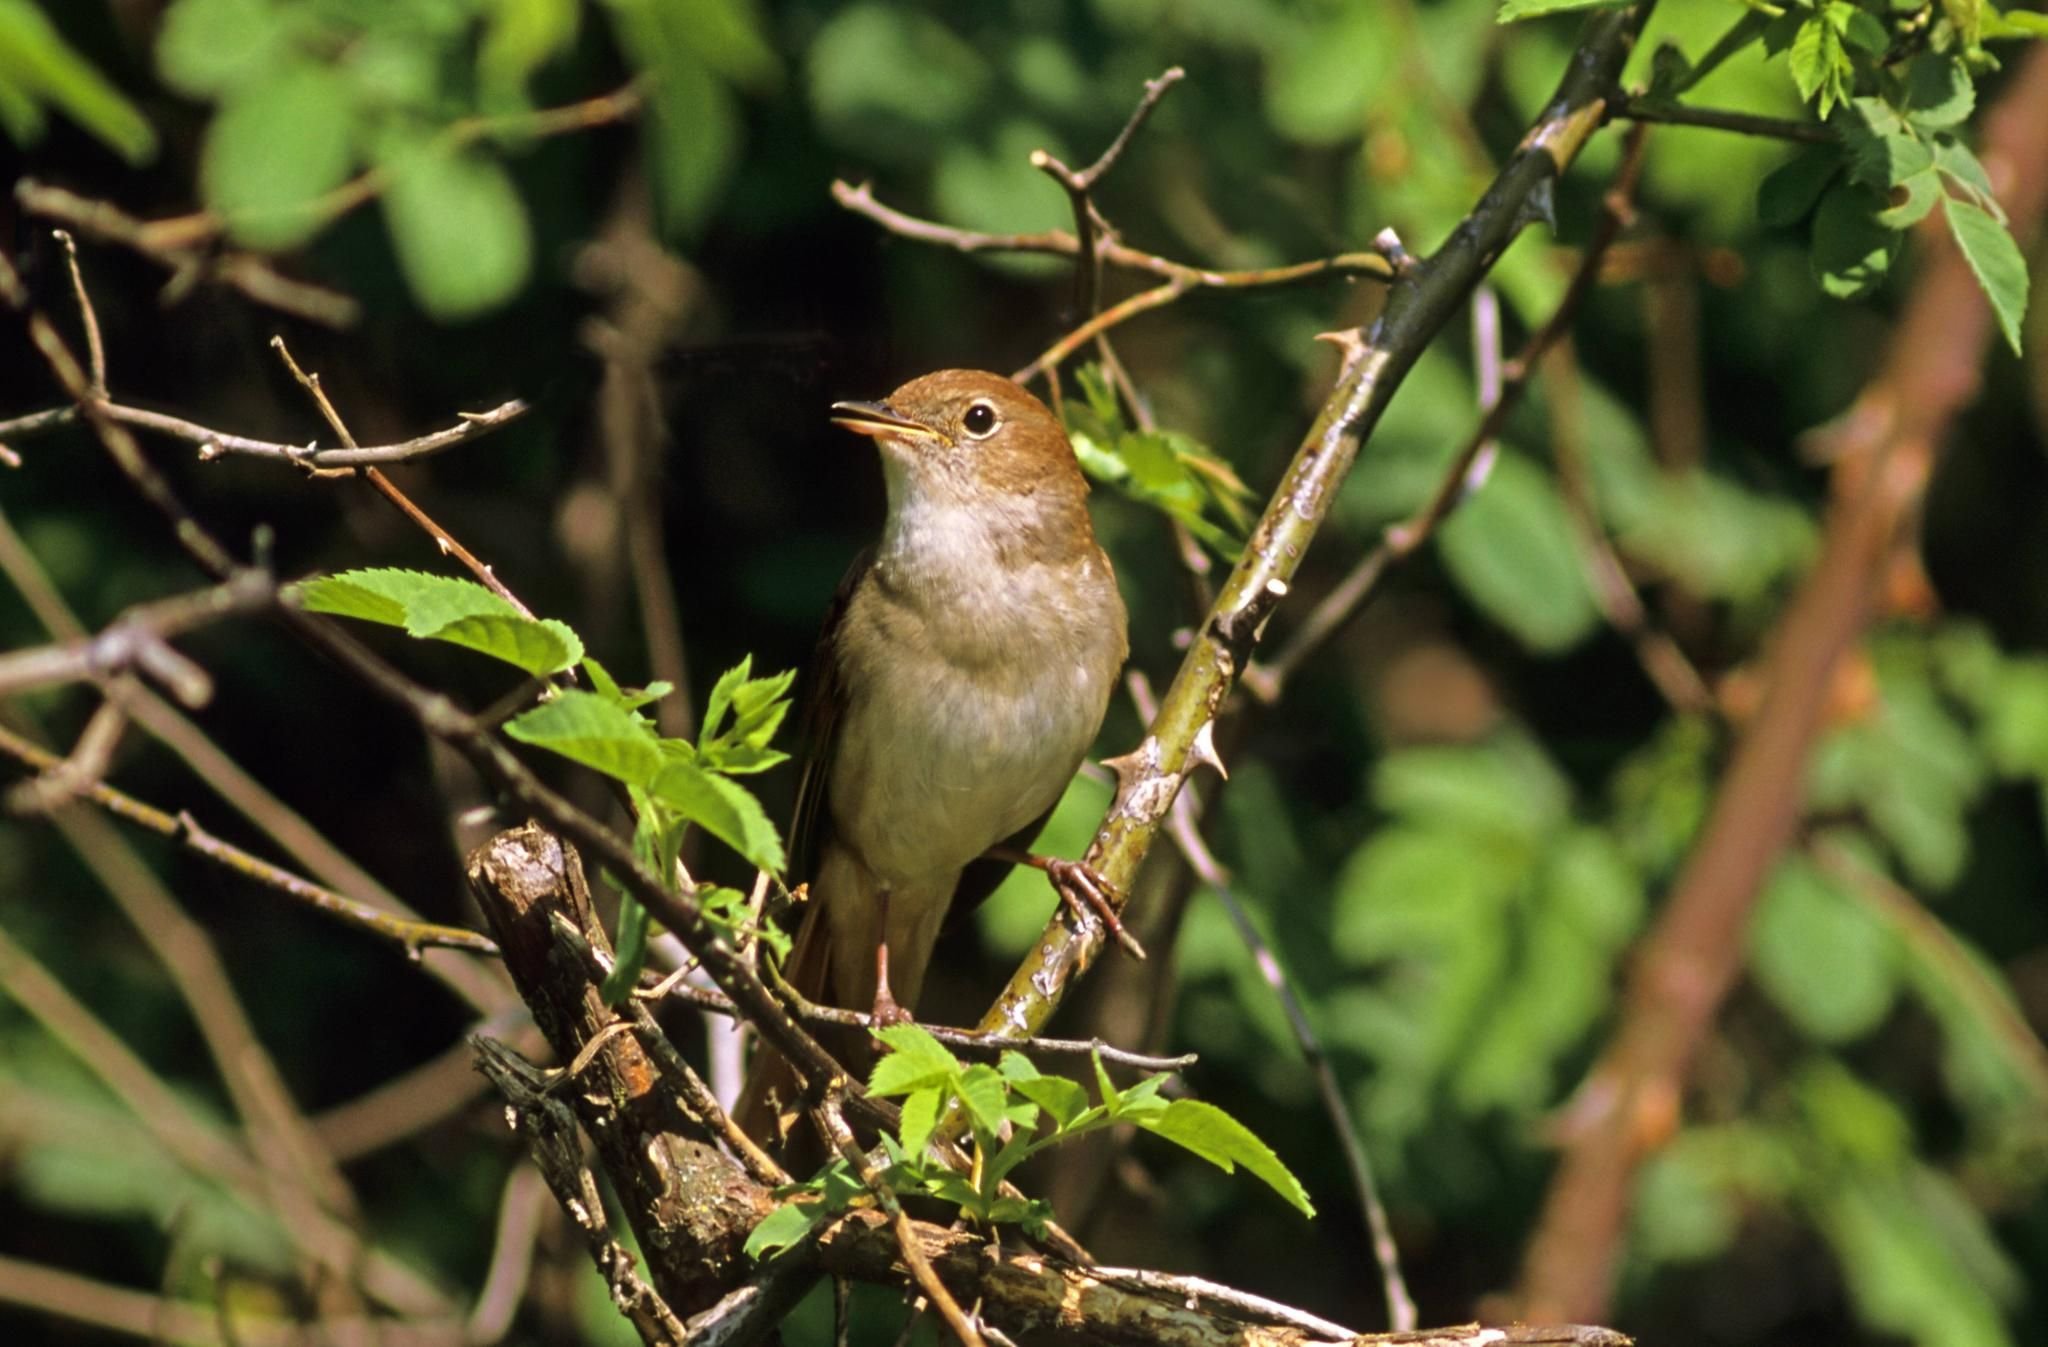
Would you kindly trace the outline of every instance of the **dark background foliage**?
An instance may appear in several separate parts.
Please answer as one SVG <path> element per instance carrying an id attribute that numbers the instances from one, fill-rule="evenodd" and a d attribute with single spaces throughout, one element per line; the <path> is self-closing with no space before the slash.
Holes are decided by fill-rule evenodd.
<path id="1" fill-rule="evenodd" d="M 835 175 L 915 214 L 997 231 L 1065 226 L 1065 196 L 1025 161 L 1035 146 L 1084 162 L 1117 132 L 1145 80 L 1173 63 L 1189 72 L 1097 194 L 1128 242 L 1175 258 L 1246 268 L 1360 247 L 1389 223 L 1418 251 L 1438 243 L 1518 137 L 1570 51 L 1572 19 L 1497 29 L 1486 0 L 1244 0 L 704 5 L 612 5 L 592 6 L 526 82 L 482 61 L 501 6 L 449 0 L 426 6 L 251 5 L 324 23 L 305 58 L 350 70 L 371 37 L 433 53 L 411 102 L 362 105 L 352 137 L 588 99 L 651 69 L 699 102 L 571 135 L 486 140 L 530 229 L 530 266 L 464 318 L 407 272 L 403 223 L 374 204 L 319 227 L 280 265 L 360 300 L 361 321 L 337 332 L 206 284 L 165 305 L 162 267 L 118 246 L 83 246 L 116 397 L 252 437 L 330 441 L 268 343 L 281 333 L 366 443 L 409 437 L 514 396 L 535 410 L 509 429 L 392 475 L 540 614 L 567 619 L 624 682 L 651 678 L 596 411 L 604 368 L 590 334 L 617 304 L 593 279 L 592 240 L 665 241 L 659 272 L 632 263 L 625 286 L 676 306 L 647 348 L 668 440 L 653 482 L 688 654 L 691 700 L 748 652 L 759 670 L 800 666 L 840 569 L 880 524 L 882 498 L 869 447 L 830 428 L 823 409 L 939 366 L 1018 367 L 1080 318 L 1063 263 L 977 260 L 891 236 L 832 202 Z M 1726 727 L 1670 708 L 1601 614 L 1551 468 L 1554 439 L 1578 440 L 1609 532 L 1664 626 L 1736 710 L 1764 634 L 1813 553 L 1828 472 L 1806 449 L 1873 374 L 1917 253 L 1869 300 L 1843 305 L 1815 286 L 1804 233 L 1757 222 L 1756 183 L 1789 152 L 1772 141 L 1670 126 L 1651 135 L 1641 215 L 1478 497 L 1258 719 L 1213 795 L 1208 834 L 1316 1019 L 1381 1172 L 1425 1323 L 1468 1319 L 1512 1281 L 1550 1172 L 1558 1115 L 1613 1024 L 1626 952 L 1667 889 L 1727 752 Z M 1654 1342 L 2026 1342 L 2048 1280 L 2044 1058 L 1955 993 L 1956 979 L 1995 978 L 2036 1028 L 2048 1013 L 2042 776 L 2048 772 L 2048 347 L 2037 304 L 2025 357 L 1997 348 L 1928 489 L 1917 570 L 1905 564 L 1836 704 L 1814 770 L 1813 813 L 1911 889 L 1970 955 L 1963 973 L 1809 861 L 1779 870 L 1751 933 L 1752 969 L 1698 1060 L 1682 1131 L 1643 1177 L 1614 1321 Z M 1195 892 L 1139 1013 L 1098 985 L 1057 1026 L 1203 1055 L 1187 1085 L 1250 1123 L 1305 1181 L 1322 1213 L 1307 1225 L 1267 1192 L 1150 1143 L 1035 1180 L 1106 1261 L 1204 1273 L 1364 1328 L 1383 1322 L 1377 1281 L 1338 1149 L 1283 1019 L 1211 895 Z M 261 1307 L 266 1254 L 261 1223 L 158 1156 L 42 1028 L 0 1001 L 0 1249 L 118 1283 Z M 219 681 L 200 724 L 248 770 L 433 920 L 472 921 L 459 870 L 479 788 L 388 709 L 269 624 L 241 622 L 182 643 Z M 457 1043 L 468 1010 L 388 948 L 142 836 L 129 840 L 220 945 L 233 986 L 299 1102 L 316 1118 Z M 1118 349 L 1163 423 L 1209 446 L 1264 496 L 1335 366 L 1313 334 L 1360 320 L 1377 292 L 1341 281 L 1280 291 L 1197 295 L 1121 330 Z M 0 924 L 200 1110 L 227 1114 L 186 1012 L 58 831 L 0 820 Z M 201 206 L 208 128 L 247 80 L 196 98 L 167 76 L 158 24 L 202 3 L 50 6 L 57 28 L 155 128 L 155 156 L 134 164 L 61 115 L 16 160 L 16 172 L 158 219 Z M 0 470 L 0 507 L 87 625 L 200 582 L 157 519 L 124 491 L 87 435 L 19 441 L 24 467 Z M 467 1106 L 348 1165 L 375 1236 L 464 1296 L 480 1282 L 514 1144 L 479 1085 Z M 280 572 L 449 564 L 362 484 L 152 441 L 153 457 L 222 537 L 273 529 Z M 1419 366 L 1349 483 L 1297 589 L 1315 597 L 1424 494 L 1477 415 L 1472 332 L 1461 324 Z M 1133 610 L 1133 664 L 1163 686 L 1190 610 L 1162 515 L 1107 489 L 1095 509 Z M 1618 157 L 1609 131 L 1557 193 L 1557 231 L 1532 230 L 1495 275 L 1510 346 L 1550 312 Z M 977 1014 L 1051 904 L 1043 884 L 1019 884 L 947 945 L 928 1013 L 956 1024 Z M 257 850 L 267 845 L 175 757 L 132 735 L 109 779 Z M 579 1254 L 560 1232 L 521 1340 L 620 1336 Z M 60 250 L 10 199 L 0 227 L 46 310 L 77 332 Z M 1702 86 L 1710 101 L 1788 117 L 1800 107 L 1790 79 L 1754 49 Z M 509 686 L 475 659 L 390 635 L 388 655 L 473 706 Z M 59 401 L 17 324 L 0 325 L 0 416 Z M 76 689 L 15 699 L 7 719 L 53 746 L 71 742 L 95 704 Z M 1670 3 L 1650 33 L 1698 56 L 1736 7 Z M 1106 793 L 1082 781 L 1046 849 L 1077 853 Z M 96 1341 L 48 1316 L 0 1308 L 0 1337 Z M 0 645 L 47 639 L 12 589 L 0 594 Z M 856 1337 L 891 1341 L 901 1313 L 875 1293 Z M 1129 748 L 1140 722 L 1120 701 L 1099 752 Z M 318 130 L 275 124 L 280 155 L 309 154 Z M 787 772 L 760 781 L 772 817 L 787 806 Z M 828 1331 L 814 1303 L 793 1340 Z"/>

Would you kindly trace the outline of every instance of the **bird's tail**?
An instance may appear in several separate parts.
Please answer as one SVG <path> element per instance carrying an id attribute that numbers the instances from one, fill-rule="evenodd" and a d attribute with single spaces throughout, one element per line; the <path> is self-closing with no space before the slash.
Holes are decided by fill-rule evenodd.
<path id="1" fill-rule="evenodd" d="M 801 1085 L 793 1068 L 782 1054 L 764 1043 L 759 1045 L 731 1115 L 739 1127 L 763 1147 L 790 1155 L 792 1134 L 804 1132 Z M 782 964 L 782 978 L 793 989 L 815 1005 L 835 1005 L 831 983 L 828 933 L 822 913 L 822 904 L 814 897 L 808 905 L 789 954 Z"/>

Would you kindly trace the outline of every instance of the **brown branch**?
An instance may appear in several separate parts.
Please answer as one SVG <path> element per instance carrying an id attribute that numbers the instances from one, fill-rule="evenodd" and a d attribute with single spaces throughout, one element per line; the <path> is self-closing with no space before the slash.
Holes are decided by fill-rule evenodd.
<path id="1" fill-rule="evenodd" d="M 1940 236 L 1927 236 L 1928 253 L 1878 373 L 1841 420 L 1835 438 L 1835 495 L 1818 561 L 1773 629 L 1764 666 L 1762 704 L 1741 733 L 1698 838 L 1638 954 L 1616 1030 L 1570 1110 L 1574 1125 L 1524 1262 L 1518 1292 L 1520 1311 L 1533 1317 L 1601 1313 L 1606 1306 L 1637 1171 L 1672 1132 L 1690 1062 L 1742 968 L 1748 920 L 1763 881 L 1794 836 L 1803 813 L 1807 761 L 1821 725 L 1834 672 L 1864 631 L 1884 568 L 1914 515 L 1951 420 L 1974 398 L 1992 328 L 1990 311 L 1965 260 Z M 1984 123 L 1984 157 L 2016 233 L 2025 238 L 2037 227 L 2048 192 L 2048 51 L 2036 50 Z"/>
<path id="2" fill-rule="evenodd" d="M 1492 446 L 1530 384 L 1544 352 L 1568 333 L 1582 302 L 1597 281 L 1604 258 L 1633 217 L 1633 197 L 1641 169 L 1645 133 L 1638 126 L 1627 139 L 1620 168 L 1605 195 L 1600 220 L 1565 291 L 1548 319 L 1501 370 L 1499 389 L 1464 445 L 1453 455 L 1432 496 L 1410 517 L 1386 528 L 1377 544 L 1314 606 L 1273 657 L 1247 668 L 1242 681 L 1248 692 L 1265 704 L 1277 703 L 1293 673 L 1364 609 L 1387 570 L 1417 552 L 1490 473 Z"/>
<path id="3" fill-rule="evenodd" d="M 99 680 L 133 669 L 151 674 L 188 707 L 204 706 L 211 698 L 212 682 L 204 670 L 168 646 L 170 638 L 211 623 L 267 609 L 278 600 L 275 583 L 265 572 L 250 568 L 209 589 L 133 606 L 93 637 L 0 655 L 0 697 L 55 684 Z"/>
<path id="4" fill-rule="evenodd" d="M 1730 111 L 1702 108 L 1636 95 L 1619 100 L 1612 116 L 1645 124 L 1662 124 L 1718 130 L 1807 144 L 1840 144 L 1841 137 L 1824 123 L 1781 119 Z"/>
<path id="5" fill-rule="evenodd" d="M 486 936 L 458 928 L 402 918 L 324 888 L 209 834 L 187 811 L 172 815 L 96 780 L 85 785 L 77 794 L 125 821 L 172 840 L 238 874 L 272 888 L 368 932 L 399 943 L 413 959 L 426 947 L 460 949 L 495 957 L 498 947 Z M 0 725 L 0 751 L 43 772 L 59 767 L 63 758 Z"/>
<path id="6" fill-rule="evenodd" d="M 0 1302 L 153 1344 L 177 1344 L 181 1347 L 465 1347 L 468 1342 L 462 1322 L 443 1315 L 432 1320 L 328 1316 L 306 1323 L 236 1312 L 218 1303 L 206 1304 L 180 1300 L 101 1282 L 52 1267 L 0 1254 Z"/>
<path id="7" fill-rule="evenodd" d="M 525 415 L 531 409 L 524 400 L 514 399 L 481 413 L 460 413 L 458 425 L 396 443 L 364 447 L 318 448 L 262 440 L 223 432 L 166 414 L 102 399 L 97 402 L 98 411 L 110 420 L 198 445 L 202 461 L 229 455 L 245 455 L 280 460 L 311 469 L 345 469 L 407 461 L 422 458 L 474 440 Z M 78 422 L 84 415 L 77 404 L 0 421 L 0 435 L 22 438 Z"/>
<path id="8" fill-rule="evenodd" d="M 1097 252 L 1104 265 L 1182 282 L 1185 288 L 1243 289 L 1292 286 L 1332 277 L 1392 280 L 1395 270 L 1382 254 L 1370 251 L 1344 253 L 1310 261 L 1269 268 L 1236 270 L 1201 268 L 1129 247 L 1115 239 L 1102 239 Z M 958 229 L 914 217 L 878 202 L 869 183 L 856 186 L 837 179 L 831 189 L 835 202 L 898 236 L 968 254 L 984 252 L 1008 252 L 1073 257 L 1080 255 L 1079 241 L 1065 230 L 1002 234 Z"/>
<path id="9" fill-rule="evenodd" d="M 212 280 L 237 290 L 253 302 L 332 328 L 351 327 L 360 318 L 361 305 L 350 295 L 280 274 L 269 260 L 253 252 L 233 250 L 212 253 L 198 246 L 169 246 L 152 236 L 152 224 L 125 213 L 111 203 L 81 196 L 59 187 L 23 178 L 15 187 L 15 198 L 25 213 L 59 222 L 87 237 L 134 251 L 172 272 L 165 288 L 166 302 L 180 298 L 202 281 Z"/>

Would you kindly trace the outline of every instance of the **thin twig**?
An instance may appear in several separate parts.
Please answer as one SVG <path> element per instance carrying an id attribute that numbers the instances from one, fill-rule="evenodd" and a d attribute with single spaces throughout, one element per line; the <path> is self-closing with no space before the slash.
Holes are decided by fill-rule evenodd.
<path id="1" fill-rule="evenodd" d="M 1394 269 L 1384 256 L 1372 251 L 1349 252 L 1311 261 L 1259 269 L 1214 269 L 1197 267 L 1138 250 L 1113 239 L 1101 239 L 1098 254 L 1104 264 L 1122 270 L 1153 274 L 1163 279 L 1182 279 L 1187 288 L 1246 289 L 1297 285 L 1331 277 L 1359 278 L 1381 281 L 1393 280 Z M 878 202 L 869 184 L 854 185 L 838 179 L 830 189 L 836 202 L 898 236 L 964 253 L 1011 252 L 1073 257 L 1080 253 L 1076 236 L 1064 230 L 1002 234 L 958 229 L 914 217 Z"/>
<path id="2" fill-rule="evenodd" d="M 881 1178 L 858 1143 L 840 1111 L 838 1091 L 828 1086 L 811 1110 L 814 1124 L 849 1166 L 887 1214 L 904 1263 L 918 1287 L 964 1347 L 987 1347 L 978 1329 L 936 1275 L 896 1194 Z"/>
<path id="3" fill-rule="evenodd" d="M 1097 1039 L 1018 1038 L 920 1022 L 918 1026 L 946 1045 L 972 1054 L 993 1056 L 1011 1050 L 1051 1058 L 1099 1058 L 1106 1064 L 1155 1073 L 1184 1071 L 1200 1061 L 1196 1053 L 1169 1056 L 1137 1053 Z M 873 1029 L 876 1023 L 870 1013 L 817 1005 L 785 989 L 783 995 L 790 1002 L 792 1014 L 802 1023 Z M 679 980 L 663 979 L 660 994 L 663 999 L 675 999 L 718 1015 L 733 1016 L 740 1014 L 724 994 Z"/>
<path id="4" fill-rule="evenodd" d="M 1269 705 L 1277 701 L 1292 674 L 1364 608 L 1388 568 L 1414 554 L 1471 493 L 1485 454 L 1526 391 L 1543 353 L 1568 331 L 1580 305 L 1598 277 L 1603 259 L 1632 216 L 1628 206 L 1640 175 L 1645 127 L 1633 127 L 1598 225 L 1564 293 L 1549 318 L 1502 369 L 1498 393 L 1461 449 L 1453 456 L 1434 493 L 1412 516 L 1386 528 L 1373 548 L 1313 608 L 1272 657 L 1247 668 L 1241 683 L 1251 694 Z"/>
<path id="5" fill-rule="evenodd" d="M 1641 123 L 1657 123 L 1720 130 L 1799 143 L 1827 145 L 1840 143 L 1840 136 L 1824 123 L 1789 120 L 1729 111 L 1701 108 L 1639 96 L 1619 99 L 1612 116 Z"/>
<path id="6" fill-rule="evenodd" d="M 364 466 L 363 475 L 375 489 L 426 533 L 445 555 L 452 555 L 489 589 L 514 607 L 521 616 L 531 619 L 534 613 L 497 577 L 491 567 L 480 560 L 406 495 L 376 466 Z M 297 382 L 305 389 L 336 434 L 350 450 L 358 448 L 353 436 L 325 393 L 318 374 L 305 372 L 292 356 L 282 336 L 273 336 L 271 343 Z"/>
<path id="7" fill-rule="evenodd" d="M 502 1187 L 490 1263 L 467 1322 L 464 1337 L 465 1347 L 490 1347 L 508 1334 L 524 1298 L 537 1243 L 543 1228 L 550 1194 L 540 1173 L 531 1166 L 517 1165 Z"/>
<path id="8" fill-rule="evenodd" d="M 135 668 L 153 675 L 187 707 L 204 706 L 211 696 L 212 682 L 204 670 L 169 647 L 168 639 L 201 626 L 266 609 L 277 600 L 276 584 L 266 573 L 252 568 L 242 570 L 229 580 L 204 590 L 133 606 L 94 637 L 0 655 L 0 697 L 59 683 L 94 681 Z"/>
<path id="9" fill-rule="evenodd" d="M 92 391 L 104 397 L 107 387 L 107 367 L 104 347 L 96 312 L 82 277 L 76 242 L 70 232 L 59 229 L 53 235 L 65 251 L 68 271 L 87 343 L 88 368 Z"/>
<path id="10" fill-rule="evenodd" d="M 486 936 L 457 928 L 401 918 L 323 887 L 208 834 L 187 811 L 172 815 L 96 780 L 77 793 L 120 818 L 178 843 L 226 868 L 378 936 L 398 942 L 414 960 L 422 949 L 433 947 L 460 949 L 495 958 L 498 946 Z M 0 751 L 44 772 L 64 762 L 58 755 L 0 725 Z"/>
<path id="11" fill-rule="evenodd" d="M 98 411 L 111 420 L 199 445 L 201 460 L 209 461 L 228 455 L 245 455 L 279 460 L 310 469 L 345 469 L 408 461 L 432 455 L 479 438 L 525 415 L 531 408 L 525 401 L 515 398 L 483 412 L 459 414 L 460 420 L 452 427 L 399 442 L 365 447 L 322 448 L 267 441 L 225 432 L 148 409 L 102 400 L 97 403 Z M 0 435 L 23 438 L 78 422 L 84 415 L 76 404 L 0 421 Z"/>

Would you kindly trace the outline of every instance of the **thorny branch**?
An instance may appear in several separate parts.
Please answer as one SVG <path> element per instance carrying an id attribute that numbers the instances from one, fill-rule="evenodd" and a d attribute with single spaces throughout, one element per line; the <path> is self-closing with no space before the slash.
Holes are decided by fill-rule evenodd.
<path id="1" fill-rule="evenodd" d="M 1252 695 L 1268 705 L 1278 701 L 1287 681 L 1299 667 L 1363 610 L 1389 567 L 1415 554 L 1470 495 L 1489 467 L 1487 453 L 1531 384 L 1544 354 L 1567 334 L 1584 299 L 1598 279 L 1604 259 L 1633 217 L 1633 198 L 1642 165 L 1646 127 L 1634 127 L 1626 139 L 1622 164 L 1605 196 L 1600 220 L 1560 301 L 1548 319 L 1501 370 L 1499 388 L 1475 429 L 1450 461 L 1435 492 L 1412 516 L 1385 529 L 1380 540 L 1313 608 L 1272 657 L 1247 668 L 1241 682 Z"/>

